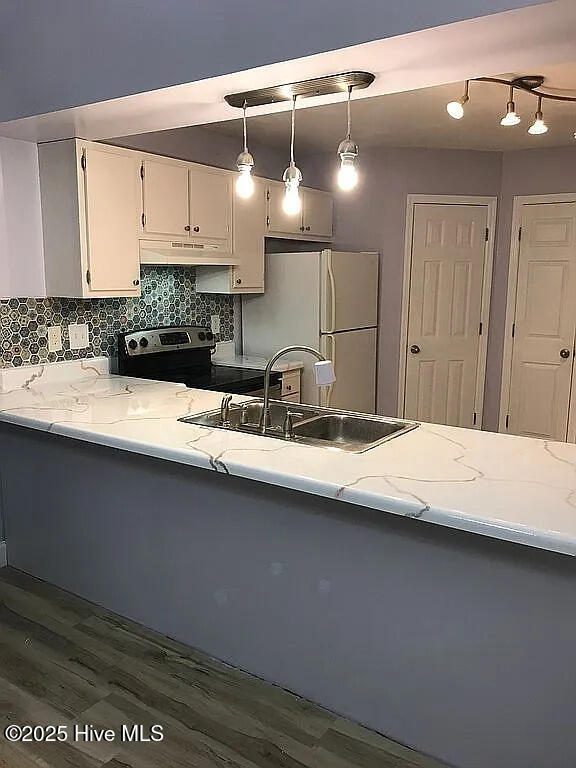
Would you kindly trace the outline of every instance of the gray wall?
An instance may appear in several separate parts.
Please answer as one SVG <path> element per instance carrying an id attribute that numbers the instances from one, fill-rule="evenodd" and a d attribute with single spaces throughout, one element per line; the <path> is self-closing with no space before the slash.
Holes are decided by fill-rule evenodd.
<path id="1" fill-rule="evenodd" d="M 235 161 L 242 147 L 237 139 L 211 130 L 203 126 L 191 126 L 186 128 L 153 132 L 117 138 L 107 141 L 123 147 L 167 155 L 191 162 L 196 162 L 231 170 L 236 170 Z M 250 148 L 256 163 L 254 171 L 255 175 L 270 178 L 281 179 L 288 162 L 288 152 L 250 141 Z"/>
<path id="2" fill-rule="evenodd" d="M 352 193 L 342 193 L 335 188 L 334 175 L 337 163 L 333 155 L 319 157 L 310 171 L 315 176 L 319 176 L 324 168 L 324 185 L 333 187 L 336 196 L 335 219 L 335 247 L 353 250 L 377 250 L 382 254 L 381 273 L 378 384 L 378 411 L 392 416 L 397 410 L 398 367 L 399 363 L 406 200 L 408 194 L 454 194 L 494 196 L 500 194 L 502 159 L 500 153 L 457 150 L 435 150 L 404 148 L 378 148 L 362 150 L 359 158 L 361 179 L 359 187 Z"/>
<path id="3" fill-rule="evenodd" d="M 352 9 L 348 0 L 293 0 L 287 2 L 220 0 L 121 0 L 101 0 L 95 2 L 72 0 L 4 0 L 0 5 L 0 42 L 2 79 L 0 86 L 0 121 L 160 88 L 343 47 L 508 9 L 537 4 L 541 0 L 403 0 L 357 0 Z"/>

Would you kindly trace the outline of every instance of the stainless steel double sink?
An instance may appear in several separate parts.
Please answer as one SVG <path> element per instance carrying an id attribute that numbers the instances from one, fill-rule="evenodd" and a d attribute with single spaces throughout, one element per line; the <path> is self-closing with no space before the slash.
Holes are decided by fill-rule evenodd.
<path id="1" fill-rule="evenodd" d="M 418 423 L 307 405 L 287 403 L 279 401 L 270 401 L 270 424 L 263 436 L 289 441 L 298 444 L 303 444 L 336 449 L 353 453 L 359 453 L 370 449 L 388 440 L 403 435 L 417 427 Z M 250 434 L 262 434 L 260 428 L 263 405 L 263 399 L 254 399 L 239 405 L 233 404 L 228 412 L 227 421 L 223 423 L 221 409 L 181 418 L 182 422 L 208 427 Z M 291 418 L 290 430 L 286 430 L 287 416 L 290 412 Z"/>

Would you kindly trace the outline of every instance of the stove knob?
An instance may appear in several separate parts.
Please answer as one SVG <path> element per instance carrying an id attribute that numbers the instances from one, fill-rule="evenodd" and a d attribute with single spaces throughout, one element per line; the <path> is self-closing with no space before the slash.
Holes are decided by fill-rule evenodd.
<path id="1" fill-rule="evenodd" d="M 146 348 L 147 347 L 149 343 L 147 338 L 146 337 L 142 337 L 140 340 L 140 345 L 142 348 Z"/>
<path id="2" fill-rule="evenodd" d="M 212 341 L 214 337 L 213 333 L 209 331 L 209 332 L 206 333 L 206 338 L 208 341 Z"/>
<path id="3" fill-rule="evenodd" d="M 202 330 L 200 333 L 199 331 L 198 337 L 200 341 L 204 341 L 206 339 L 206 335 Z"/>
<path id="4" fill-rule="evenodd" d="M 138 344 L 135 339 L 131 339 L 128 343 L 128 347 L 132 350 L 134 350 L 137 348 Z"/>

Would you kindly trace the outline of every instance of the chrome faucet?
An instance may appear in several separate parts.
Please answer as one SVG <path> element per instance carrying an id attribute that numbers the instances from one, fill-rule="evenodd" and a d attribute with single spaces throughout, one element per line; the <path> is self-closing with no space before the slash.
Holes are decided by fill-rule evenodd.
<path id="1" fill-rule="evenodd" d="M 263 435 L 270 424 L 270 409 L 269 405 L 270 393 L 270 376 L 274 365 L 280 358 L 286 354 L 294 352 L 305 352 L 317 358 L 318 362 L 330 362 L 322 354 L 313 348 L 307 346 L 293 345 L 281 349 L 270 358 L 267 364 L 264 375 L 264 390 L 263 403 L 259 426 L 259 430 Z"/>

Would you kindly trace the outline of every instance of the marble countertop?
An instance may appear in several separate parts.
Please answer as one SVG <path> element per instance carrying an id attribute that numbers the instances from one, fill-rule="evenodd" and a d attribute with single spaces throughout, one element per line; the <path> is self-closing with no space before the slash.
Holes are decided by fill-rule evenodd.
<path id="1" fill-rule="evenodd" d="M 570 555 L 576 555 L 576 445 L 425 424 L 403 436 L 358 455 L 181 423 L 178 417 L 219 407 L 222 394 L 186 388 L 182 385 L 109 375 L 103 360 L 88 360 L 75 365 L 59 364 L 0 371 L 0 417 L 2 421 L 60 435 L 357 504 L 398 515 Z M 237 396 L 235 402 L 247 399 Z"/>
<path id="2" fill-rule="evenodd" d="M 213 364 L 231 367 L 249 368 L 261 370 L 265 370 L 268 360 L 262 357 L 245 355 L 221 354 L 217 351 L 212 358 Z M 302 369 L 304 365 L 303 361 L 281 359 L 273 367 L 273 371 L 283 372 Z"/>

